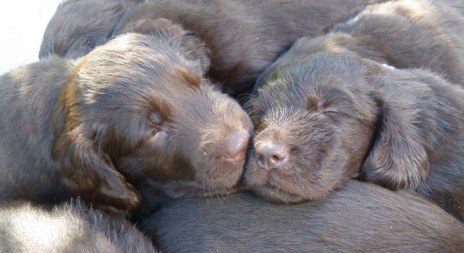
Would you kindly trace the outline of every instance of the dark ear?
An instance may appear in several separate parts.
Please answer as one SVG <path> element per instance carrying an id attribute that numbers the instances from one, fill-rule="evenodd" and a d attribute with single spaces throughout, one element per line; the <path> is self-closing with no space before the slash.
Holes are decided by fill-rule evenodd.
<path id="1" fill-rule="evenodd" d="M 378 107 L 378 114 L 376 132 L 371 148 L 364 162 L 361 172 L 361 178 L 367 181 L 373 182 L 383 186 L 394 190 L 417 187 L 428 174 L 429 162 L 426 150 L 426 133 L 428 125 L 427 120 L 427 102 L 429 102 L 427 96 L 427 87 L 421 85 L 413 81 L 402 80 L 399 78 L 396 80 L 381 80 L 382 85 L 374 88 L 374 96 L 377 101 Z M 379 79 L 373 78 L 373 82 L 379 82 Z"/>
<path id="2" fill-rule="evenodd" d="M 211 52 L 206 46 L 204 42 L 194 33 L 185 29 L 180 25 L 174 23 L 170 20 L 162 18 L 155 19 L 145 18 L 138 18 L 137 20 L 132 20 L 128 23 L 124 24 L 124 27 L 119 27 L 115 30 L 120 34 L 133 32 L 143 34 L 152 35 L 160 39 L 164 43 L 168 44 L 175 49 L 183 53 L 186 58 L 192 61 L 199 61 L 200 72 L 199 75 L 203 76 L 210 67 Z"/>
<path id="3" fill-rule="evenodd" d="M 77 196 L 96 205 L 106 205 L 125 210 L 132 210 L 139 206 L 141 200 L 138 193 L 112 165 L 106 155 L 96 149 L 95 144 L 77 129 L 75 129 L 70 132 L 63 133 L 57 140 L 54 147 L 54 154 L 59 163 L 62 182 L 72 195 Z"/>

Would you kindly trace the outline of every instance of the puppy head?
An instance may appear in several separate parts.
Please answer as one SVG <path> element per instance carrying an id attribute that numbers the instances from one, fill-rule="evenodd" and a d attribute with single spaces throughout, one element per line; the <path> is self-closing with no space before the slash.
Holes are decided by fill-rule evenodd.
<path id="1" fill-rule="evenodd" d="M 171 20 L 163 18 L 154 18 L 145 16 L 151 14 L 150 8 L 145 8 L 144 5 L 139 5 L 138 8 L 134 8 L 134 10 L 128 13 L 115 29 L 115 34 L 122 34 L 130 32 L 151 35 L 159 39 L 164 43 L 167 43 L 180 52 L 188 59 L 192 61 L 197 61 L 200 68 L 203 73 L 206 73 L 210 65 L 211 57 L 211 52 L 201 40 L 194 33 L 184 29 L 181 25 L 173 23 Z"/>
<path id="2" fill-rule="evenodd" d="M 61 163 L 88 168 L 89 172 L 77 174 L 76 170 L 70 170 L 65 174 L 66 182 L 79 191 L 86 187 L 112 201 L 124 206 L 125 200 L 112 199 L 107 196 L 120 196 L 129 183 L 137 187 L 141 184 L 150 184 L 171 196 L 200 196 L 216 194 L 225 194 L 233 190 L 242 173 L 252 124 L 247 115 L 235 101 L 213 89 L 211 85 L 201 77 L 195 62 L 191 62 L 167 45 L 161 43 L 151 36 L 128 34 L 117 37 L 79 60 L 75 70 L 62 94 L 55 117 L 58 125 L 55 155 Z M 112 192 L 104 191 L 97 192 L 98 188 L 83 185 L 93 180 L 88 176 L 96 171 L 103 176 L 98 176 L 97 183 L 111 186 Z M 106 171 L 116 174 L 118 180 L 109 181 L 106 177 Z M 79 176 L 84 179 L 74 183 Z"/>
<path id="3" fill-rule="evenodd" d="M 115 28 L 113 32 L 113 35 L 128 33 L 136 33 L 152 35 L 162 40 L 166 43 L 170 43 L 172 47 L 176 47 L 176 50 L 183 53 L 188 60 L 198 61 L 204 74 L 210 68 L 211 52 L 204 43 L 195 33 L 184 28 L 181 24 L 165 18 L 160 17 L 159 13 L 153 10 L 158 8 L 158 5 L 153 5 L 153 3 L 147 2 L 138 5 L 127 12 Z"/>
<path id="4" fill-rule="evenodd" d="M 376 106 L 365 78 L 367 70 L 356 57 L 319 53 L 307 58 L 301 58 L 275 68 L 264 81 L 264 86 L 259 89 L 250 104 L 250 114 L 255 126 L 254 150 L 245 172 L 245 182 L 253 191 L 267 199 L 287 203 L 294 203 L 309 200 L 321 199 L 329 192 L 357 174 L 370 145 L 376 120 Z"/>
<path id="5" fill-rule="evenodd" d="M 45 31 L 39 53 L 39 58 L 44 58 L 51 54 L 59 55 L 68 58 L 77 58 L 85 55 L 99 45 L 103 44 L 108 41 L 117 23 L 125 12 L 133 5 L 142 0 L 68 0 L 61 3 L 58 7 L 54 15 L 49 22 Z"/>

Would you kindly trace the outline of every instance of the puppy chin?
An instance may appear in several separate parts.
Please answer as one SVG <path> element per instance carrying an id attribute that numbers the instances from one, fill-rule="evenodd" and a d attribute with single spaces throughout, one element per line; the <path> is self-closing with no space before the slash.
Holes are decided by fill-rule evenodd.
<path id="1" fill-rule="evenodd" d="M 237 183 L 226 184 L 223 182 L 218 180 L 217 182 L 213 181 L 209 182 L 201 183 L 194 181 L 178 181 L 165 184 L 159 186 L 168 197 L 175 198 L 180 198 L 184 197 L 189 198 L 206 198 L 219 197 L 227 195 L 237 191 Z"/>
<path id="2" fill-rule="evenodd" d="M 250 190 L 255 194 L 260 197 L 264 199 L 275 203 L 290 204 L 296 204 L 301 203 L 307 201 L 301 196 L 288 192 L 285 191 L 280 188 L 275 187 L 267 185 L 263 186 L 259 186 L 253 187 Z"/>
<path id="3" fill-rule="evenodd" d="M 255 166 L 250 166 L 245 173 L 245 188 L 253 192 L 264 199 L 277 203 L 291 204 L 295 204 L 303 202 L 319 200 L 325 198 L 328 193 L 334 189 L 334 187 L 327 185 L 322 185 L 321 182 L 316 182 L 306 179 L 302 176 L 297 174 L 286 175 L 273 170 L 269 171 L 259 168 L 255 163 Z"/>

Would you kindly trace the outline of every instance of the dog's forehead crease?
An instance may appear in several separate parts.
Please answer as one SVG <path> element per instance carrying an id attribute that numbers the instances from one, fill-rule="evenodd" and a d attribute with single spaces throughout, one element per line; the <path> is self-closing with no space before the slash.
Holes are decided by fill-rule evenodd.
<path id="1" fill-rule="evenodd" d="M 275 107 L 279 109 L 290 107 L 302 108 L 313 111 L 320 111 L 330 109 L 339 109 L 345 111 L 354 106 L 362 106 L 361 104 L 356 105 L 355 96 L 366 97 L 369 89 L 365 79 L 366 71 L 362 64 L 358 60 L 342 55 L 335 55 L 317 54 L 304 61 L 298 61 L 290 63 L 276 69 L 270 73 L 271 78 L 267 80 L 266 85 L 258 90 L 257 102 L 251 103 L 256 107 L 271 108 Z M 366 103 L 368 98 L 360 101 Z M 340 62 L 342 64 L 334 64 Z"/>

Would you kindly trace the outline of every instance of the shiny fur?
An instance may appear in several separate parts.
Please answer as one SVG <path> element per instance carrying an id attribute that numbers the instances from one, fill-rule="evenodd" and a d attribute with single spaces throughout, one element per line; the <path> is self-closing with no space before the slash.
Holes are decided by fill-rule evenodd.
<path id="1" fill-rule="evenodd" d="M 291 50 L 287 53 L 295 56 L 292 61 L 275 67 L 264 80 L 250 104 L 251 117 L 256 127 L 254 142 L 255 152 L 251 157 L 245 172 L 245 183 L 261 196 L 278 202 L 293 203 L 324 198 L 329 193 L 360 173 L 363 180 L 371 181 L 391 189 L 412 189 L 430 198 L 458 218 L 462 220 L 464 201 L 464 162 L 462 154 L 464 150 L 464 90 L 429 71 L 417 69 L 396 69 L 348 53 L 318 53 L 311 55 L 296 54 Z M 280 145 L 286 149 L 285 157 L 278 166 L 266 168 L 259 164 L 261 145 Z"/>
<path id="2" fill-rule="evenodd" d="M 144 253 L 157 252 L 149 239 L 121 216 L 108 214 L 95 209 L 86 207 L 79 201 L 74 201 L 54 207 L 44 207 L 25 202 L 0 203 L 0 210 L 0 252 L 29 252 L 46 253 L 55 252 L 70 253 L 74 252 L 103 253 L 120 253 L 139 252 Z"/>
<path id="3" fill-rule="evenodd" d="M 214 89 L 212 85 L 202 77 L 202 69 L 198 62 L 188 60 L 176 49 L 178 45 L 169 41 L 171 34 L 165 33 L 162 40 L 147 35 L 129 34 L 120 36 L 76 61 L 52 57 L 16 69 L 0 77 L 0 103 L 2 107 L 0 129 L 0 200 L 27 199 L 35 202 L 55 203 L 77 195 L 97 205 L 109 206 L 132 211 L 140 205 L 141 197 L 138 189 L 143 188 L 144 198 L 160 193 L 173 197 L 190 196 L 194 197 L 223 195 L 233 191 L 242 173 L 252 124 L 247 115 L 235 101 Z M 229 157 L 229 150 L 234 150 L 234 157 Z"/>
<path id="4" fill-rule="evenodd" d="M 150 0 L 142 3 L 126 0 L 97 1 L 83 0 L 69 0 L 62 3 L 51 20 L 45 32 L 40 51 L 41 58 L 51 54 L 73 57 L 81 56 L 93 49 L 94 46 L 103 43 L 112 36 L 127 32 L 136 32 L 154 34 L 161 29 L 159 19 L 168 20 L 186 30 L 191 38 L 195 38 L 206 45 L 206 52 L 191 50 L 192 55 L 212 62 L 206 74 L 212 81 L 220 84 L 226 93 L 237 96 L 251 90 L 258 74 L 295 40 L 302 36 L 317 36 L 328 26 L 353 9 L 362 7 L 371 0 L 350 0 L 341 2 L 337 0 L 316 1 L 312 0 L 295 1 L 269 0 L 215 0 L 211 1 L 165 0 Z"/>
<path id="5" fill-rule="evenodd" d="M 176 200 L 140 223 L 146 234 L 152 235 L 162 251 L 167 253 L 174 252 L 184 253 L 189 252 L 390 252 L 441 252 L 458 253 L 464 251 L 464 225 L 438 207 L 419 197 L 407 192 L 394 193 L 375 185 L 363 183 L 352 180 L 347 185 L 324 200 L 317 202 L 311 202 L 295 205 L 278 205 L 266 202 L 246 194 L 234 194 L 222 199 L 200 200 Z"/>

